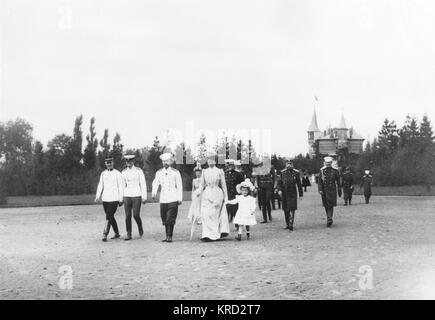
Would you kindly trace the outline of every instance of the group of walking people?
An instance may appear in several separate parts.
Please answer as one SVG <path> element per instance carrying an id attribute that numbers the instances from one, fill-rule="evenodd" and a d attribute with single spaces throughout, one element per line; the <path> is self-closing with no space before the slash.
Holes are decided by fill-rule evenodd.
<path id="1" fill-rule="evenodd" d="M 258 171 L 250 177 L 242 173 L 240 161 L 226 160 L 225 170 L 218 168 L 214 157 L 208 157 L 207 168 L 203 169 L 199 163 L 194 169 L 195 178 L 192 182 L 192 200 L 187 218 L 191 224 L 191 240 L 197 225 L 201 227 L 201 240 L 206 242 L 219 240 L 230 235 L 230 223 L 234 223 L 237 234 L 236 239 L 240 241 L 244 230 L 248 240 L 251 236 L 251 226 L 257 224 L 255 213 L 257 206 L 257 196 L 263 215 L 263 224 L 272 221 L 271 202 L 275 194 L 281 199 L 286 224 L 285 228 L 292 232 L 299 200 L 302 200 L 306 187 L 310 185 L 308 176 L 300 174 L 294 167 L 293 160 L 287 158 L 284 170 L 277 174 L 270 166 L 266 171 Z M 140 213 L 141 205 L 147 202 L 147 187 L 143 171 L 134 165 L 134 155 L 124 155 L 128 167 L 121 172 L 114 169 L 112 156 L 105 159 L 106 170 L 101 173 L 95 200 L 97 202 L 102 201 L 106 219 L 102 240 L 106 241 L 111 228 L 115 234 L 111 239 L 115 239 L 120 237 L 115 215 L 118 207 L 124 206 L 127 232 L 126 240 L 132 240 L 132 216 L 135 220 L 141 237 L 144 233 Z M 161 241 L 171 243 L 178 213 L 178 208 L 183 198 L 183 186 L 180 172 L 172 167 L 174 156 L 170 153 L 163 153 L 160 158 L 164 167 L 157 171 L 153 182 L 151 195 L 154 200 L 160 189 L 160 216 L 167 236 Z M 341 197 L 343 191 L 345 205 L 351 205 L 353 189 L 353 175 L 347 167 L 342 177 L 338 169 L 333 167 L 333 157 L 325 157 L 318 178 L 318 189 L 327 217 L 327 228 L 332 226 L 334 208 L 337 204 L 337 196 Z M 372 179 L 370 172 L 366 171 L 361 184 L 365 191 L 366 204 L 370 200 Z"/>

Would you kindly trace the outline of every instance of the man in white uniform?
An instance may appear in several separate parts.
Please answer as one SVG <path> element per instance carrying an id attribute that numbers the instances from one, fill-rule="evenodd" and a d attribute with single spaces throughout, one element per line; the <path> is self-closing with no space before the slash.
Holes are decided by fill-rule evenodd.
<path id="1" fill-rule="evenodd" d="M 134 165 L 135 155 L 125 155 L 127 167 L 122 173 L 124 184 L 124 206 L 126 217 L 126 222 L 127 236 L 125 240 L 132 240 L 132 213 L 138 227 L 139 234 L 142 238 L 143 232 L 143 228 L 140 216 L 141 204 L 145 204 L 147 199 L 147 189 L 145 176 L 142 170 Z"/>
<path id="2" fill-rule="evenodd" d="M 110 227 L 112 227 L 115 234 L 111 239 L 115 239 L 120 237 L 117 223 L 114 216 L 118 207 L 123 205 L 123 198 L 124 186 L 122 176 L 120 172 L 114 168 L 113 161 L 113 157 L 109 157 L 105 159 L 106 170 L 101 173 L 99 183 L 97 188 L 95 202 L 102 201 L 103 206 L 106 216 L 106 221 L 103 233 L 103 237 L 102 241 L 107 242 L 107 237 L 110 231 Z"/>
<path id="3" fill-rule="evenodd" d="M 174 161 L 172 153 L 165 153 L 160 156 L 163 164 L 163 168 L 157 171 L 155 178 L 152 184 L 152 198 L 155 199 L 159 186 L 161 187 L 160 198 L 159 200 L 160 204 L 160 212 L 163 225 L 165 225 L 166 233 L 166 239 L 162 240 L 164 242 L 172 242 L 173 231 L 177 216 L 178 211 L 178 207 L 182 202 L 183 189 L 181 175 L 179 171 L 171 167 L 171 165 Z"/>

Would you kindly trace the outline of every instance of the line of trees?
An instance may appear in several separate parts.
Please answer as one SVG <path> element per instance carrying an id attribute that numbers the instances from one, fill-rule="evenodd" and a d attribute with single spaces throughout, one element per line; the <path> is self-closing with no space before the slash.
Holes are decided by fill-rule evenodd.
<path id="1" fill-rule="evenodd" d="M 367 143 L 364 151 L 357 163 L 357 168 L 361 170 L 369 169 L 373 172 L 375 179 L 377 185 L 391 186 L 404 185 L 424 185 L 429 186 L 435 184 L 435 150 L 434 135 L 431 123 L 427 115 L 424 115 L 421 121 L 408 115 L 402 127 L 398 127 L 395 121 L 385 120 L 377 137 L 371 143 Z"/>
<path id="2" fill-rule="evenodd" d="M 420 121 L 417 118 L 407 115 L 405 120 L 403 126 L 399 127 L 396 122 L 385 119 L 377 136 L 373 141 L 367 142 L 361 155 L 349 154 L 346 149 L 338 151 L 339 161 L 339 166 L 343 168 L 349 165 L 356 176 L 357 182 L 363 175 L 365 170 L 370 170 L 374 176 L 375 185 L 386 186 L 413 185 L 424 185 L 429 186 L 435 184 L 435 150 L 434 135 L 431 123 L 427 115 L 424 115 Z M 313 158 L 300 154 L 295 159 L 295 167 L 316 175 L 323 163 L 323 156 L 319 155 Z M 282 165 L 278 159 L 276 168 Z"/>
<path id="3" fill-rule="evenodd" d="M 110 139 L 108 129 L 104 130 L 103 136 L 98 140 L 95 128 L 95 117 L 90 120 L 88 131 L 84 141 L 82 132 L 83 118 L 80 114 L 75 120 L 72 134 L 59 134 L 49 141 L 46 146 L 33 138 L 33 128 L 31 124 L 20 118 L 0 124 L 0 202 L 4 202 L 6 196 L 32 195 L 62 195 L 89 194 L 95 191 L 100 172 L 105 169 L 104 160 L 109 153 L 113 155 L 116 168 L 122 170 L 124 166 L 123 156 L 124 152 L 135 153 L 137 157 L 136 165 L 144 170 L 149 188 L 157 170 L 161 167 L 160 155 L 165 152 L 165 148 L 156 136 L 152 145 L 138 149 L 125 150 L 119 133 L 115 133 L 114 138 Z M 376 138 L 371 142 L 367 142 L 362 155 L 345 155 L 339 166 L 351 166 L 358 180 L 366 169 L 370 169 L 374 175 L 376 185 L 424 185 L 429 186 L 435 184 L 435 147 L 433 129 L 430 121 L 425 114 L 421 121 L 408 115 L 402 127 L 398 127 L 395 121 L 385 120 Z M 224 137 L 221 141 L 213 143 L 211 148 L 205 135 L 200 136 L 195 157 L 204 156 L 210 148 L 216 150 L 224 144 L 227 158 L 229 154 L 237 154 L 237 158 L 248 157 L 251 161 L 242 168 L 249 174 L 259 159 L 250 141 L 244 142 L 235 138 Z M 311 174 L 318 173 L 323 161 L 320 155 L 313 159 L 306 155 L 299 154 L 295 158 L 295 167 Z M 191 188 L 194 164 L 176 165 L 181 173 L 186 190 Z M 193 158 L 192 151 L 180 142 L 173 151 L 178 154 L 183 154 L 184 159 Z M 272 155 L 271 162 L 278 171 L 285 167 L 285 160 L 280 156 Z"/>
<path id="4" fill-rule="evenodd" d="M 4 123 L 0 123 L 0 201 L 5 201 L 6 196 L 39 195 L 64 195 L 87 194 L 95 192 L 100 172 L 105 169 L 104 160 L 109 153 L 113 156 L 115 168 L 122 170 L 125 165 L 123 158 L 124 151 L 136 154 L 136 165 L 145 171 L 148 188 L 150 188 L 156 172 L 161 166 L 160 155 L 165 152 L 165 148 L 156 136 L 152 145 L 138 149 L 124 149 L 119 132 L 110 138 L 108 129 L 105 129 L 102 137 L 98 140 L 95 128 L 96 118 L 91 118 L 85 140 L 83 138 L 83 116 L 79 115 L 75 120 L 72 134 L 59 134 L 49 141 L 46 147 L 39 141 L 33 139 L 33 126 L 23 119 L 18 119 Z M 204 134 L 199 138 L 196 157 L 204 157 L 210 148 L 217 150 L 220 145 L 224 145 L 227 155 L 236 153 L 239 159 L 242 154 L 247 154 L 250 159 L 257 156 L 251 142 L 244 143 L 240 140 L 223 137 L 221 141 L 212 143 L 212 148 Z M 193 176 L 194 164 L 176 165 L 181 173 L 185 189 L 190 189 Z M 180 142 L 173 151 L 177 154 L 182 154 L 184 159 L 193 158 L 192 151 Z M 249 171 L 253 165 L 249 164 L 244 169 Z"/>

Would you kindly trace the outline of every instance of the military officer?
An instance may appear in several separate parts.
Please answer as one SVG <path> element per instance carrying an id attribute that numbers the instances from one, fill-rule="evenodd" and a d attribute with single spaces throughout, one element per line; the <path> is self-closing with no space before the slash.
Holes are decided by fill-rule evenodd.
<path id="1" fill-rule="evenodd" d="M 263 217 L 263 221 L 260 223 L 268 223 L 267 219 L 269 216 L 269 221 L 272 221 L 271 212 L 271 203 L 274 190 L 276 187 L 276 181 L 275 172 L 272 166 L 268 172 L 260 172 L 256 176 L 255 183 L 255 187 L 258 191 L 258 200 L 260 204 L 260 208 L 262 209 Z"/>
<path id="2" fill-rule="evenodd" d="M 364 192 L 365 202 L 367 204 L 369 204 L 370 198 L 372 194 L 371 186 L 372 186 L 373 181 L 373 177 L 370 173 L 370 170 L 365 170 L 365 174 L 362 178 L 361 185 L 360 183 L 360 188 L 364 188 Z"/>
<path id="3" fill-rule="evenodd" d="M 244 181 L 242 173 L 235 171 L 234 160 L 230 159 L 226 159 L 225 175 L 225 179 L 227 190 L 228 200 L 234 200 L 237 194 L 238 194 L 236 188 L 237 185 Z M 238 209 L 238 204 L 226 204 L 228 215 L 228 219 L 230 223 L 234 218 Z"/>
<path id="4" fill-rule="evenodd" d="M 147 189 L 145 176 L 142 170 L 134 165 L 135 154 L 129 154 L 124 156 L 126 161 L 127 167 L 122 173 L 124 184 L 124 206 L 126 217 L 126 222 L 127 236 L 125 240 L 132 240 L 132 213 L 138 227 L 139 234 L 142 238 L 143 232 L 143 228 L 140 216 L 141 205 L 146 203 L 147 197 Z"/>
<path id="5" fill-rule="evenodd" d="M 342 191 L 340 181 L 339 171 L 332 167 L 333 161 L 332 157 L 324 157 L 324 167 L 321 168 L 319 175 L 319 182 L 318 187 L 319 193 L 322 198 L 322 202 L 326 212 L 327 218 L 327 227 L 331 227 L 333 223 L 333 214 L 334 208 L 337 204 L 337 192 L 340 198 L 342 194 Z"/>
<path id="6" fill-rule="evenodd" d="M 282 207 L 285 215 L 286 227 L 289 231 L 293 231 L 293 226 L 295 215 L 297 209 L 298 193 L 299 195 L 299 199 L 302 200 L 303 194 L 302 184 L 301 183 L 300 172 L 294 168 L 293 160 L 287 158 L 286 163 L 286 167 L 281 172 L 278 181 L 277 187 L 279 195 L 282 199 Z"/>
<path id="7" fill-rule="evenodd" d="M 95 202 L 99 202 L 101 199 L 106 217 L 106 221 L 103 233 L 102 241 L 106 242 L 111 226 L 115 234 L 111 239 L 115 239 L 120 237 L 117 223 L 114 216 L 118 207 L 123 205 L 123 201 L 124 187 L 122 175 L 118 170 L 114 169 L 113 158 L 114 157 L 110 156 L 105 159 L 106 170 L 101 173 L 96 193 Z"/>
<path id="8" fill-rule="evenodd" d="M 234 160 L 235 171 L 240 173 L 242 176 L 244 180 L 246 177 L 245 173 L 243 172 L 242 165 L 240 160 L 236 160 L 235 162 Z"/>
<path id="9" fill-rule="evenodd" d="M 346 167 L 342 179 L 343 193 L 343 197 L 345 202 L 344 205 L 347 206 L 348 204 L 351 205 L 354 188 L 353 184 L 354 182 L 353 175 L 350 169 L 350 167 Z"/>
<path id="10" fill-rule="evenodd" d="M 160 156 L 163 164 L 163 168 L 157 171 L 155 178 L 152 184 L 152 198 L 155 199 L 157 194 L 158 188 L 161 187 L 160 198 L 159 200 L 160 204 L 160 212 L 162 223 L 165 227 L 166 233 L 166 238 L 161 242 L 172 242 L 173 232 L 178 212 L 178 207 L 182 202 L 183 189 L 181 175 L 179 171 L 171 167 L 174 161 L 174 157 L 172 153 L 165 153 Z"/>

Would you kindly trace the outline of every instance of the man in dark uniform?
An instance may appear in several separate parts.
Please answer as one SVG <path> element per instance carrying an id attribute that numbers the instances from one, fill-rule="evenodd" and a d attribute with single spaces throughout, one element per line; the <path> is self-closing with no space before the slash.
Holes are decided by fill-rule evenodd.
<path id="1" fill-rule="evenodd" d="M 343 197 L 345 202 L 344 205 L 347 206 L 348 204 L 351 205 L 352 197 L 354 189 L 353 182 L 354 182 L 353 175 L 350 169 L 350 167 L 346 167 L 345 171 L 342 178 L 343 193 Z"/>
<path id="2" fill-rule="evenodd" d="M 364 188 L 364 192 L 365 202 L 367 204 L 369 204 L 370 198 L 372 194 L 371 185 L 372 187 L 373 178 L 369 170 L 365 170 L 365 174 L 362 178 L 360 188 Z"/>
<path id="3" fill-rule="evenodd" d="M 255 187 L 258 188 L 258 196 L 260 205 L 262 209 L 263 217 L 263 221 L 260 223 L 267 223 L 267 217 L 269 217 L 269 220 L 272 221 L 271 212 L 271 203 L 274 190 L 276 187 L 275 180 L 276 182 L 275 172 L 273 168 L 269 168 L 271 169 L 265 172 L 260 172 L 256 177 L 255 183 Z M 268 170 L 265 167 L 264 170 Z"/>
<path id="4" fill-rule="evenodd" d="M 278 182 L 277 187 L 280 195 L 282 199 L 282 207 L 284 212 L 286 224 L 286 229 L 293 230 L 293 226 L 295 215 L 295 211 L 297 210 L 297 206 L 298 194 L 301 201 L 303 196 L 303 191 L 301 183 L 300 174 L 298 170 L 294 169 L 294 165 L 292 160 L 288 159 L 286 162 L 286 168 L 282 170 Z"/>
<path id="5" fill-rule="evenodd" d="M 230 159 L 226 159 L 225 178 L 227 189 L 228 200 L 234 200 L 237 194 L 238 194 L 236 188 L 237 185 L 244 181 L 242 173 L 235 170 L 234 160 Z M 228 215 L 228 219 L 231 223 L 235 216 L 238 209 L 238 204 L 226 204 Z"/>
<path id="6" fill-rule="evenodd" d="M 333 160 L 332 157 L 325 157 L 324 162 L 325 166 L 321 168 L 319 175 L 319 180 L 318 189 L 320 194 L 322 198 L 322 202 L 326 212 L 327 216 L 327 227 L 331 227 L 333 220 L 333 214 L 334 208 L 337 204 L 337 191 L 340 198 L 342 194 L 342 191 L 340 181 L 340 175 L 338 170 L 332 167 Z"/>
<path id="7" fill-rule="evenodd" d="M 305 171 L 304 170 L 302 180 L 302 184 L 304 192 L 307 192 L 307 187 L 310 187 L 311 185 L 309 178 L 309 176 L 307 172 Z"/>

